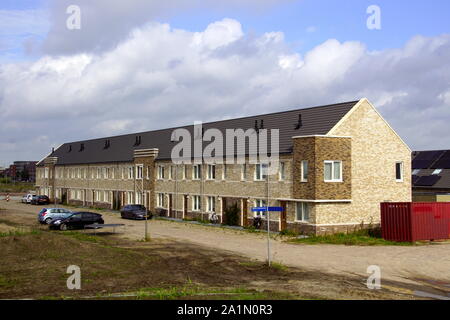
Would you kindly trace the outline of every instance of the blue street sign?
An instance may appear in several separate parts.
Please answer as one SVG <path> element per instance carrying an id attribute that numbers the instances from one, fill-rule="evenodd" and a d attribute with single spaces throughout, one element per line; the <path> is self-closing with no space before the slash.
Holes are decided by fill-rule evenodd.
<path id="1" fill-rule="evenodd" d="M 283 208 L 281 207 L 253 207 L 252 210 L 252 212 L 267 212 L 265 211 L 274 212 L 282 212 L 283 210 Z"/>

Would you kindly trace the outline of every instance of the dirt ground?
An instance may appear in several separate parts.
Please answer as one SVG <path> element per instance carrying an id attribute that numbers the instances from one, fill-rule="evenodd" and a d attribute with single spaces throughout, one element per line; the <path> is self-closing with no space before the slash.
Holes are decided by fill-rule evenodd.
<path id="1" fill-rule="evenodd" d="M 162 260 L 171 259 L 177 262 L 168 269 L 170 275 L 182 275 L 181 279 L 201 277 L 197 280 L 208 286 L 243 284 L 253 290 L 272 290 L 307 298 L 346 299 L 411 299 L 418 298 L 417 291 L 436 294 L 442 297 L 448 297 L 450 290 L 450 244 L 441 244 L 405 247 L 387 246 L 373 247 L 353 247 L 329 245 L 298 245 L 286 243 L 280 236 L 272 240 L 272 260 L 288 267 L 282 277 L 273 276 L 273 269 L 261 272 L 262 263 L 248 262 L 255 260 L 261 262 L 266 261 L 267 247 L 266 235 L 234 230 L 160 220 L 152 220 L 149 225 L 152 242 L 148 243 L 136 241 L 144 237 L 144 221 L 121 220 L 117 213 L 101 210 L 106 223 L 124 223 L 125 225 L 114 238 L 121 241 L 120 247 L 134 247 L 129 250 L 147 250 L 148 254 L 156 252 Z M 7 224 L 36 226 L 36 216 L 41 207 L 11 202 L 0 201 L 0 223 Z M 368 290 L 365 285 L 368 275 L 366 271 L 369 265 L 377 265 L 381 267 L 383 290 Z M 245 266 L 257 266 L 257 270 L 246 272 L 241 268 Z M 170 276 L 164 273 L 156 283 Z M 134 287 L 142 280 L 147 279 L 143 275 Z M 213 275 L 212 282 L 205 281 Z M 115 284 L 113 288 L 123 288 Z M 2 268 L 0 274 L 7 271 Z M 216 273 L 212 272 L 217 266 Z"/>

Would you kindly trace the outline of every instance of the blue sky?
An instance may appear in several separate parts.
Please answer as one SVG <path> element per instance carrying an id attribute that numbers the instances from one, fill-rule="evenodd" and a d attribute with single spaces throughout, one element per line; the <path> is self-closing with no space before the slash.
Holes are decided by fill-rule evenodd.
<path id="1" fill-rule="evenodd" d="M 204 8 L 200 9 L 196 7 L 178 12 L 174 11 L 169 14 L 163 14 L 156 18 L 162 22 L 167 22 L 173 27 L 193 31 L 200 31 L 213 21 L 217 21 L 227 17 L 240 21 L 245 32 L 252 34 L 260 34 L 273 31 L 280 31 L 284 33 L 286 41 L 298 52 L 303 53 L 318 45 L 327 39 L 333 38 L 341 41 L 351 41 L 355 40 L 364 42 L 370 50 L 379 50 L 400 47 L 415 35 L 433 36 L 448 32 L 450 25 L 449 13 L 450 9 L 450 1 L 446 0 L 416 1 L 400 0 L 348 0 L 344 1 L 332 0 L 293 0 L 254 10 L 248 6 L 242 8 L 225 6 Z M 49 8 L 46 0 L 3 0 L 0 4 L 0 10 L 38 10 L 44 12 Z M 16 45 L 4 52 L 12 56 L 8 59 L 4 56 L 2 60 L 27 60 L 37 58 L 23 48 L 23 40 L 30 36 L 26 31 L 21 34 L 11 33 L 8 37 L 10 42 L 16 40 Z M 366 29 L 367 7 L 374 4 L 381 8 L 382 18 L 382 30 L 370 30 Z M 45 37 L 51 22 L 47 25 L 43 25 L 35 34 L 36 41 L 42 41 Z M 2 34 L 3 39 L 9 30 L 5 30 Z"/>

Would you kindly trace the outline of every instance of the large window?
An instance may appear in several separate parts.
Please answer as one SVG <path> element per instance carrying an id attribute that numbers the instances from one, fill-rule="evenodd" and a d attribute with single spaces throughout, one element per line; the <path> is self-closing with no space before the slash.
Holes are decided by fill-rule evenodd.
<path id="1" fill-rule="evenodd" d="M 309 204 L 304 202 L 298 202 L 296 205 L 296 221 L 304 222 L 308 222 L 309 220 Z"/>
<path id="2" fill-rule="evenodd" d="M 157 198 L 157 207 L 163 208 L 164 206 L 164 194 L 162 193 L 158 193 Z"/>
<path id="3" fill-rule="evenodd" d="M 136 179 L 143 179 L 143 166 L 141 165 L 137 165 L 136 168 Z"/>
<path id="4" fill-rule="evenodd" d="M 403 162 L 397 162 L 395 168 L 396 172 L 395 173 L 396 177 L 396 181 L 399 182 L 403 182 Z"/>
<path id="5" fill-rule="evenodd" d="M 255 207 L 266 207 L 267 205 L 267 201 L 264 199 L 256 199 L 254 203 Z M 254 215 L 255 217 L 259 216 L 262 217 L 266 217 L 267 212 L 265 211 L 261 212 L 255 212 Z"/>
<path id="6" fill-rule="evenodd" d="M 267 164 L 256 164 L 255 167 L 255 180 L 257 181 L 261 181 L 266 180 L 267 176 L 268 166 Z"/>
<path id="7" fill-rule="evenodd" d="M 241 171 L 241 180 L 246 180 L 247 178 L 247 166 L 246 164 L 242 164 Z"/>
<path id="8" fill-rule="evenodd" d="M 216 176 L 216 166 L 214 165 L 208 165 L 207 170 L 208 168 L 207 173 L 207 179 L 210 180 L 215 180 Z"/>
<path id="9" fill-rule="evenodd" d="M 164 166 L 160 165 L 159 167 L 158 165 L 158 179 L 164 179 L 165 177 L 165 170 Z"/>
<path id="10" fill-rule="evenodd" d="M 197 180 L 201 179 L 201 165 L 199 164 L 195 165 L 193 165 L 192 170 L 192 178 L 193 180 Z"/>
<path id="11" fill-rule="evenodd" d="M 136 192 L 135 195 L 135 204 L 142 204 L 142 193 L 138 192 Z"/>
<path id="12" fill-rule="evenodd" d="M 192 196 L 192 210 L 195 211 L 200 211 L 201 209 L 201 197 L 199 196 Z"/>
<path id="13" fill-rule="evenodd" d="M 324 181 L 327 182 L 342 182 L 342 162 L 340 161 L 325 161 L 324 164 Z"/>
<path id="14" fill-rule="evenodd" d="M 307 182 L 308 180 L 308 169 L 309 171 L 308 165 L 308 161 L 304 160 L 301 163 L 301 182 Z"/>
<path id="15" fill-rule="evenodd" d="M 223 164 L 222 169 L 223 167 L 222 175 L 222 179 L 225 180 L 227 179 L 227 171 L 228 169 L 227 164 Z"/>
<path id="16" fill-rule="evenodd" d="M 284 181 L 286 178 L 286 163 L 284 162 L 280 162 L 279 165 L 279 180 Z"/>
<path id="17" fill-rule="evenodd" d="M 211 196 L 208 196 L 207 199 L 207 211 L 210 212 L 215 212 L 216 208 L 215 207 L 215 202 L 216 198 Z"/>

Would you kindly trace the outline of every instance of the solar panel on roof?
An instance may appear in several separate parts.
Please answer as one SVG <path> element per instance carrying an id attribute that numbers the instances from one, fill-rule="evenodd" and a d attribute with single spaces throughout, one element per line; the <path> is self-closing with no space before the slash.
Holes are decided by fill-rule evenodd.
<path id="1" fill-rule="evenodd" d="M 413 159 L 416 160 L 436 160 L 446 151 L 440 150 L 442 151 L 424 151 L 418 152 L 418 155 Z"/>
<path id="2" fill-rule="evenodd" d="M 442 159 L 433 164 L 432 169 L 450 169 L 450 159 Z"/>
<path id="3" fill-rule="evenodd" d="M 417 182 L 420 177 L 416 175 L 413 175 L 412 178 L 412 183 L 415 184 L 416 182 L 416 180 Z"/>
<path id="4" fill-rule="evenodd" d="M 441 176 L 433 175 L 431 176 L 425 176 L 421 177 L 414 183 L 416 187 L 417 186 L 434 186 L 441 178 Z"/>

